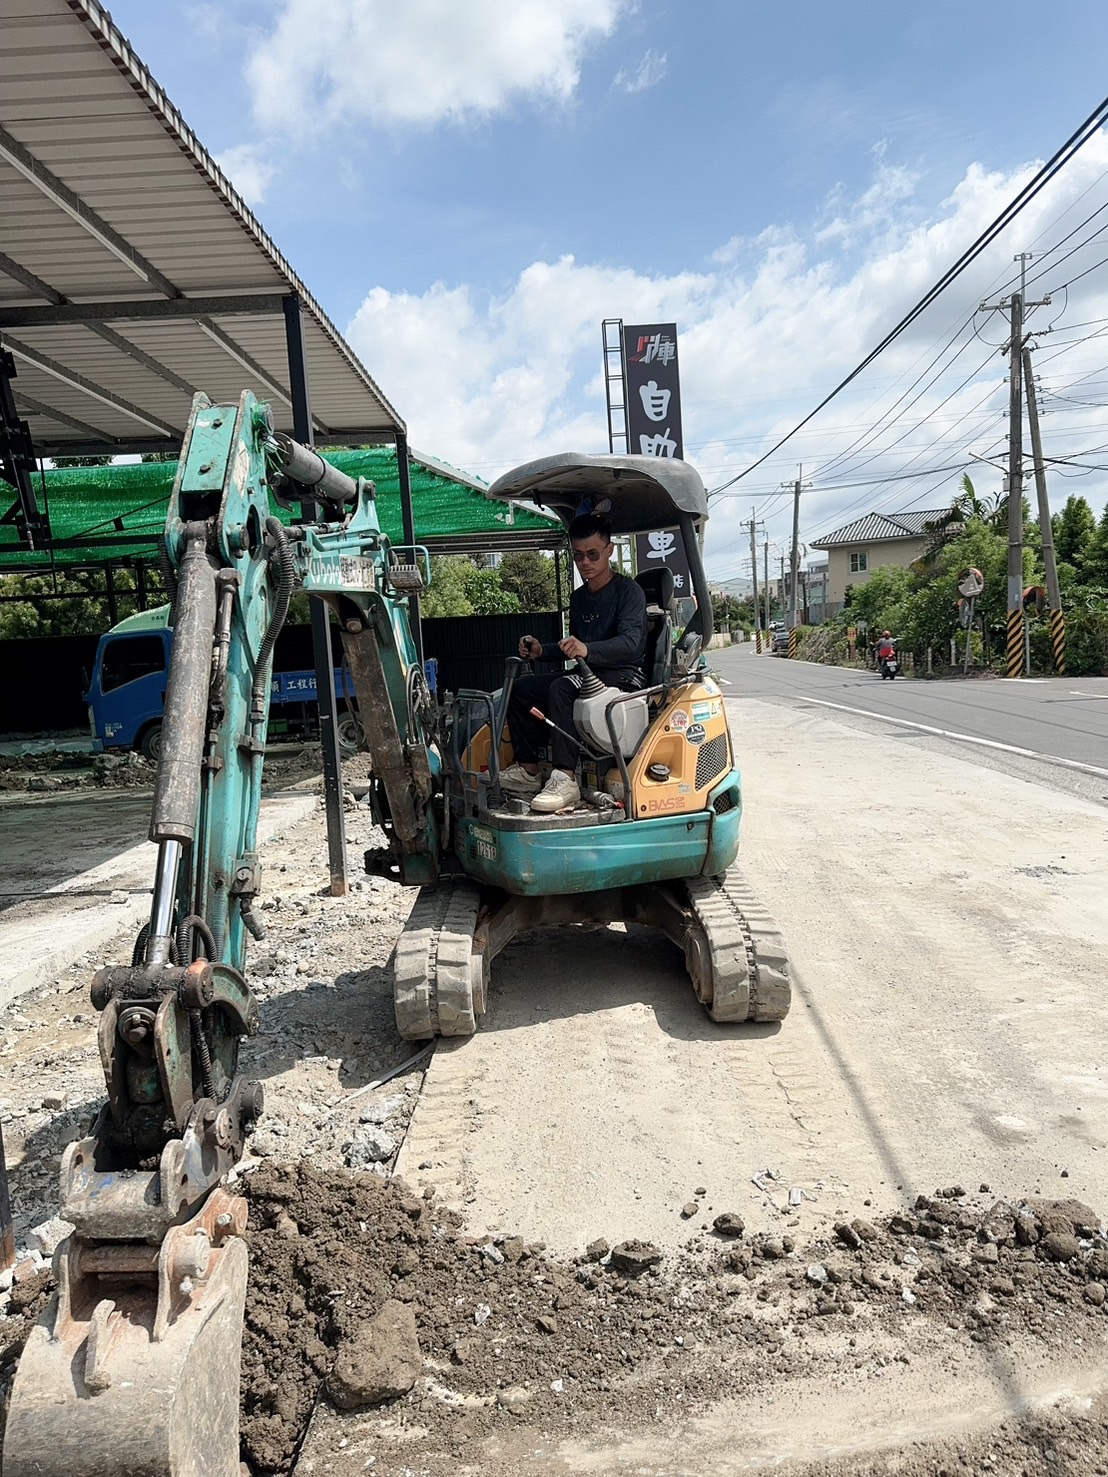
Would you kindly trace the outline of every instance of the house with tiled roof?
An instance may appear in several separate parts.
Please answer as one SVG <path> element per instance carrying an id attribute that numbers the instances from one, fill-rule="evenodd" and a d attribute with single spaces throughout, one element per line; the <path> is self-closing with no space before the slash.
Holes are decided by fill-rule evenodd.
<path id="1" fill-rule="evenodd" d="M 886 514 L 870 513 L 814 541 L 812 547 L 828 552 L 828 562 L 826 615 L 837 613 L 843 606 L 847 588 L 863 584 L 877 567 L 908 567 L 924 553 L 930 540 L 926 530 L 928 524 L 942 517 L 945 509 Z"/>

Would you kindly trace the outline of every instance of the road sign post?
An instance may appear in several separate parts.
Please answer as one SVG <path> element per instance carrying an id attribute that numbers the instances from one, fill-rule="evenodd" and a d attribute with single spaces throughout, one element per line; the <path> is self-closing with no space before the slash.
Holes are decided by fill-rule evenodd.
<path id="1" fill-rule="evenodd" d="M 975 567 L 968 567 L 960 572 L 957 587 L 961 596 L 969 601 L 963 662 L 963 676 L 968 675 L 971 654 L 975 604 L 977 598 L 983 592 L 984 580 L 981 571 Z"/>

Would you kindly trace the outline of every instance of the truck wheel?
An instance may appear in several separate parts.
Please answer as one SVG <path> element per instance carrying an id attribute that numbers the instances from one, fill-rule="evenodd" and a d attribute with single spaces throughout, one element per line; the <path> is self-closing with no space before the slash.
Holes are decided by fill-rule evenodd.
<path id="1" fill-rule="evenodd" d="M 364 730 L 358 719 L 351 711 L 347 710 L 338 715 L 337 729 L 340 746 L 344 753 L 352 754 L 366 747 Z"/>
<path id="2" fill-rule="evenodd" d="M 162 741 L 162 723 L 158 721 L 146 728 L 141 736 L 138 747 L 142 755 L 153 763 L 157 763 L 160 756 Z"/>

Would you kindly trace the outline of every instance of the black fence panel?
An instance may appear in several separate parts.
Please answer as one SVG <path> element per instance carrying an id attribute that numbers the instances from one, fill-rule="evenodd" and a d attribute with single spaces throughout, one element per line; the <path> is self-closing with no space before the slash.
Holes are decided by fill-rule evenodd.
<path id="1" fill-rule="evenodd" d="M 435 658 L 438 664 L 438 690 L 440 695 L 463 688 L 473 688 L 490 691 L 501 686 L 507 656 L 518 654 L 519 639 L 527 633 L 546 643 L 559 640 L 562 635 L 561 616 L 556 612 L 426 619 L 422 623 L 424 656 Z"/>
<path id="2" fill-rule="evenodd" d="M 62 729 L 87 728 L 87 712 L 83 697 L 94 664 L 98 638 L 94 635 L 74 635 L 61 637 L 7 638 L 0 640 L 0 670 L 3 674 L 3 698 L 0 702 L 0 733 L 30 733 Z"/>
<path id="3" fill-rule="evenodd" d="M 0 639 L 0 669 L 3 673 L 0 733 L 31 733 L 87 727 L 87 714 L 83 696 L 94 665 L 98 639 L 95 635 Z M 464 687 L 492 690 L 501 685 L 506 656 L 516 654 L 520 637 L 530 633 L 546 643 L 560 639 L 562 632 L 560 615 L 551 612 L 526 615 L 472 616 L 423 621 L 425 656 L 437 658 L 439 693 Z M 277 640 L 275 670 L 286 671 L 313 668 L 310 626 L 296 625 L 286 627 Z M 338 629 L 332 625 L 332 644 L 337 667 L 343 657 Z"/>

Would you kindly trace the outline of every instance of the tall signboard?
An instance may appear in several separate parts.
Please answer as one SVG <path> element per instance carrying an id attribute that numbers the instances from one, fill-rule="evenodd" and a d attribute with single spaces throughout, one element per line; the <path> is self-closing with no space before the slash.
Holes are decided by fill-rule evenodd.
<path id="1" fill-rule="evenodd" d="M 676 324 L 624 325 L 623 336 L 627 394 L 628 450 L 633 454 L 683 458 Z"/>
<path id="2" fill-rule="evenodd" d="M 676 323 L 622 326 L 625 375 L 628 450 L 631 454 L 683 459 L 683 446 Z M 639 572 L 665 564 L 673 572 L 675 597 L 681 599 L 692 595 L 689 567 L 679 533 L 671 528 L 636 535 L 636 567 Z"/>

